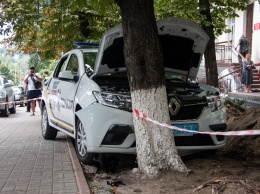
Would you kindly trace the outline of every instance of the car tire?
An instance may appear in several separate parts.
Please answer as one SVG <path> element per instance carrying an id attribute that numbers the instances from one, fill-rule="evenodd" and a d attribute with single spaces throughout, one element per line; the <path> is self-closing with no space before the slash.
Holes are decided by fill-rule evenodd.
<path id="1" fill-rule="evenodd" d="M 89 165 L 93 164 L 93 160 L 94 154 L 92 153 L 88 153 L 87 150 L 87 141 L 85 132 L 84 127 L 81 121 L 78 118 L 76 126 L 75 148 L 76 152 L 76 153 L 78 157 L 79 161 L 87 165 Z"/>
<path id="2" fill-rule="evenodd" d="M 15 114 L 16 112 L 16 105 L 17 104 L 13 103 L 13 107 L 9 109 L 10 111 L 10 113 Z"/>
<path id="3" fill-rule="evenodd" d="M 44 106 L 42 112 L 41 126 L 42 134 L 43 138 L 47 140 L 54 140 L 56 138 L 58 130 L 54 128 L 49 125 L 48 116 L 46 108 L 46 106 Z"/>
<path id="4" fill-rule="evenodd" d="M 24 107 L 24 101 L 23 100 L 25 99 L 20 99 L 21 103 L 20 101 L 20 107 Z"/>
<path id="5" fill-rule="evenodd" d="M 8 117 L 10 113 L 9 110 L 9 108 L 7 107 L 9 107 L 7 103 L 5 106 L 5 109 L 3 110 L 1 110 L 1 116 L 6 117 Z"/>

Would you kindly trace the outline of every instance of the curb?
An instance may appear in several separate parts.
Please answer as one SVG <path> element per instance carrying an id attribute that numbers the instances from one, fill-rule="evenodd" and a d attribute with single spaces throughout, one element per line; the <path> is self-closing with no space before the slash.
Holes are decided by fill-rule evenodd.
<path id="1" fill-rule="evenodd" d="M 75 150 L 73 145 L 68 136 L 66 135 L 67 144 L 69 149 L 70 159 L 71 157 L 72 164 L 74 171 L 74 172 L 76 179 L 77 184 L 79 191 L 80 194 L 91 194 L 91 193 L 89 188 L 85 177 L 81 166 L 77 156 L 75 152 Z"/>

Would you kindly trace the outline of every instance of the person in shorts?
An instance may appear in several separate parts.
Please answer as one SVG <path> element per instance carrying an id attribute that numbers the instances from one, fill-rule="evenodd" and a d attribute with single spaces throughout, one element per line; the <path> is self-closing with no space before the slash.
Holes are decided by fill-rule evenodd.
<path id="1" fill-rule="evenodd" d="M 42 82 L 42 78 L 40 74 L 35 72 L 35 67 L 31 66 L 33 67 L 30 67 L 30 73 L 25 76 L 24 82 L 25 84 L 28 83 L 28 87 L 27 96 L 29 101 L 30 99 L 30 104 L 32 112 L 31 116 L 34 116 L 35 114 L 35 104 L 33 99 L 37 98 L 38 104 L 40 108 L 40 99 L 42 95 L 41 90 L 41 88 L 37 89 L 36 89 L 34 84 L 34 80 L 36 80 L 40 82 Z"/>

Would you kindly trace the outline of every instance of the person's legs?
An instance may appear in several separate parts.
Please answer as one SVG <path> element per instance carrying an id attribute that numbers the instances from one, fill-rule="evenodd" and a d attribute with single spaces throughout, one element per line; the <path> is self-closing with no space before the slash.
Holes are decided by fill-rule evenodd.
<path id="1" fill-rule="evenodd" d="M 251 84 L 249 84 L 248 87 L 248 92 L 252 92 L 251 89 Z"/>
<path id="2" fill-rule="evenodd" d="M 27 108 L 26 112 L 30 112 L 30 101 L 27 101 Z M 31 99 L 30 98 L 28 92 L 27 93 L 27 100 Z"/>
<path id="3" fill-rule="evenodd" d="M 32 111 L 32 115 L 30 116 L 33 116 L 35 111 L 35 101 L 33 100 L 32 99 L 30 103 Z"/>
<path id="4" fill-rule="evenodd" d="M 247 84 L 244 84 L 244 92 L 247 92 Z"/>
<path id="5" fill-rule="evenodd" d="M 37 100 L 39 108 L 40 108 L 40 102 L 42 101 L 38 100 Z"/>
<path id="6" fill-rule="evenodd" d="M 27 101 L 27 111 L 25 112 L 30 112 L 30 107 L 31 109 L 30 105 L 30 101 Z M 27 97 L 27 99 L 28 99 L 28 98 Z"/>
<path id="7" fill-rule="evenodd" d="M 36 90 L 32 90 L 31 92 L 30 90 L 29 96 L 31 101 L 30 102 L 31 109 L 32 111 L 32 115 L 31 115 L 32 117 L 35 113 L 35 108 L 36 104 L 35 99 L 34 99 L 36 94 L 35 91 Z"/>

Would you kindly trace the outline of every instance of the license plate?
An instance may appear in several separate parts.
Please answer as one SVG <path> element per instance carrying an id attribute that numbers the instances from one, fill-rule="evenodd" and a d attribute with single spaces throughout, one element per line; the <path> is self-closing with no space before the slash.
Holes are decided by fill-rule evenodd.
<path id="1" fill-rule="evenodd" d="M 199 129 L 198 124 L 173 124 L 171 125 L 179 128 L 190 130 L 193 131 L 199 131 Z M 174 130 L 173 131 L 174 136 L 190 136 L 194 134 L 195 133 L 182 131 Z"/>

